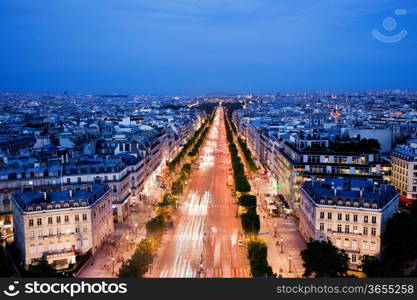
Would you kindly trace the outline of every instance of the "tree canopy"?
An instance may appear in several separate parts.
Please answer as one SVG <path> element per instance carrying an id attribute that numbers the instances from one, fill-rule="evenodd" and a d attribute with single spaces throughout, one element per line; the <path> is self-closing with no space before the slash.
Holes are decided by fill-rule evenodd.
<path id="1" fill-rule="evenodd" d="M 332 244 L 330 240 L 325 241 L 311 240 L 307 243 L 307 248 L 300 252 L 302 258 L 304 262 L 303 265 L 305 269 L 303 276 L 308 277 L 312 276 L 319 277 L 345 277 L 347 274 L 349 263 L 349 259 L 344 250 L 341 250 Z"/>

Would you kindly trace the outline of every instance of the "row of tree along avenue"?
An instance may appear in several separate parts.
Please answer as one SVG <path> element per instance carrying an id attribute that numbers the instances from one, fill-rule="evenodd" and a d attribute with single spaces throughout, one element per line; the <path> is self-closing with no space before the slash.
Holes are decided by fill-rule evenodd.
<path id="1" fill-rule="evenodd" d="M 119 271 L 118 277 L 122 278 L 131 277 L 142 277 L 147 273 L 155 255 L 156 255 L 158 247 L 163 237 L 164 232 L 172 225 L 171 217 L 174 209 L 177 205 L 177 198 L 183 193 L 184 188 L 190 177 L 192 169 L 191 162 L 184 162 L 187 154 L 194 159 L 199 152 L 200 148 L 204 141 L 208 131 L 213 121 L 214 113 L 208 119 L 185 145 L 178 155 L 174 159 L 176 163 L 170 163 L 169 167 L 171 172 L 174 172 L 177 167 L 181 166 L 180 172 L 178 178 L 172 184 L 170 192 L 165 194 L 159 204 L 156 216 L 148 221 L 146 225 L 147 236 L 139 242 L 132 257 L 125 262 L 121 267 Z M 193 147 L 191 152 L 186 152 Z"/>
<path id="2" fill-rule="evenodd" d="M 257 196 L 250 194 L 251 188 L 250 184 L 245 173 L 245 168 L 240 158 L 238 150 L 234 141 L 234 133 L 236 129 L 225 113 L 224 117 L 225 121 L 226 133 L 229 146 L 229 151 L 231 155 L 231 159 L 234 181 L 235 188 L 237 192 L 239 209 L 239 213 L 243 230 L 248 237 L 246 242 L 248 253 L 248 258 L 250 263 L 251 273 L 253 277 L 276 277 L 268 263 L 267 258 L 267 245 L 258 235 L 260 228 L 260 220 L 256 210 L 257 204 Z"/>

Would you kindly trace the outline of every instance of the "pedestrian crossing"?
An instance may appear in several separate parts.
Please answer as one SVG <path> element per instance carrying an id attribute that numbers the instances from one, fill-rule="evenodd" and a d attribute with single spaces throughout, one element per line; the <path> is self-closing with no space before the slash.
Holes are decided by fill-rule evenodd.
<path id="1" fill-rule="evenodd" d="M 210 207 L 208 208 L 230 208 L 232 207 L 231 204 L 213 204 L 208 206 Z"/>
<path id="2" fill-rule="evenodd" d="M 205 278 L 247 278 L 251 277 L 250 275 L 250 271 L 244 268 L 231 268 L 228 272 L 224 272 L 223 268 L 219 267 L 217 268 L 209 268 L 207 269 L 205 274 Z"/>

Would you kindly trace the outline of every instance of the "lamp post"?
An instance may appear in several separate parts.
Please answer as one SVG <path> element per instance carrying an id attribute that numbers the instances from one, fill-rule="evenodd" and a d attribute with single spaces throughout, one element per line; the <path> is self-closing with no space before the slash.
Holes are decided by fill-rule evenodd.
<path id="1" fill-rule="evenodd" d="M 129 249 L 129 239 L 128 235 L 126 235 L 127 249 L 128 251 Z"/>
<path id="2" fill-rule="evenodd" d="M 277 225 L 275 222 L 274 227 L 274 236 L 276 239 L 277 235 Z"/>
<path id="3" fill-rule="evenodd" d="M 292 261 L 292 257 L 290 254 L 289 257 L 289 273 L 293 272 L 291 270 L 291 265 L 292 267 L 291 263 Z"/>
<path id="4" fill-rule="evenodd" d="M 149 207 L 148 214 L 149 219 L 151 215 L 151 207 L 149 204 L 148 209 Z"/>
<path id="5" fill-rule="evenodd" d="M 281 236 L 280 242 L 281 250 L 281 255 L 283 252 L 283 239 Z"/>
<path id="6" fill-rule="evenodd" d="M 111 258 L 112 262 L 112 275 L 114 275 L 115 260 L 115 258 L 113 257 Z"/>

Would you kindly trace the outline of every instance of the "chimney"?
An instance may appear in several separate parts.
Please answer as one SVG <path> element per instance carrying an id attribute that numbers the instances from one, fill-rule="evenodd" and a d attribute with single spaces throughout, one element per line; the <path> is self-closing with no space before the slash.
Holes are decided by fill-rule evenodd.
<path id="1" fill-rule="evenodd" d="M 337 196 L 337 189 L 333 187 L 334 196 Z"/>
<path id="2" fill-rule="evenodd" d="M 47 192 L 43 192 L 44 201 L 45 200 L 47 200 Z"/>
<path id="3" fill-rule="evenodd" d="M 73 194 L 73 193 L 72 189 L 69 189 L 69 197 L 72 198 Z"/>
<path id="4" fill-rule="evenodd" d="M 360 198 L 362 198 L 363 194 L 363 190 L 361 188 L 359 192 L 360 192 Z"/>

